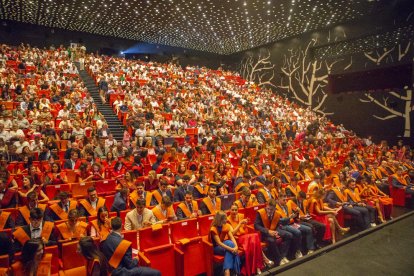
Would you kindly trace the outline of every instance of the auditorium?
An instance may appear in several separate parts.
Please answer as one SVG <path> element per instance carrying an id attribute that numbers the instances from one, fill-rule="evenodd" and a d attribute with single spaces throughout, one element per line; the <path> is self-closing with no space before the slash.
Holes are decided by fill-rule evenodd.
<path id="1" fill-rule="evenodd" d="M 145 276 L 356 275 L 412 275 L 414 267 L 414 153 L 414 6 L 411 0 L 27 0 L 0 0 L 0 276 L 79 276 L 140 275 Z"/>

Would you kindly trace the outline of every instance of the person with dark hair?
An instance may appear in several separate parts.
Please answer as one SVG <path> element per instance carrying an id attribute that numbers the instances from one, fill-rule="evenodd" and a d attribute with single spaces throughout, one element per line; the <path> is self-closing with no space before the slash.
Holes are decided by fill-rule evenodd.
<path id="1" fill-rule="evenodd" d="M 75 151 L 72 151 L 70 155 L 70 159 L 66 159 L 63 165 L 64 170 L 65 169 L 74 170 L 80 169 L 79 168 L 82 163 L 82 162 L 79 158 L 79 153 Z"/>
<path id="2" fill-rule="evenodd" d="M 163 196 L 160 204 L 159 204 L 152 209 L 152 211 L 158 222 L 159 223 L 166 223 L 177 220 L 177 218 L 172 205 L 173 204 L 171 200 L 168 196 Z"/>
<path id="3" fill-rule="evenodd" d="M 217 192 L 217 186 L 211 184 L 209 187 L 208 192 L 208 196 L 204 198 L 203 199 L 200 203 L 200 210 L 202 211 L 203 215 L 210 214 L 214 214 L 219 211 L 221 210 L 221 199 L 217 197 L 216 198 Z"/>
<path id="4" fill-rule="evenodd" d="M 198 199 L 206 197 L 208 193 L 208 189 L 209 185 L 207 176 L 205 174 L 201 174 L 198 179 L 198 182 L 194 184 L 193 194 L 194 198 L 194 199 Z"/>
<path id="5" fill-rule="evenodd" d="M 194 191 L 194 187 L 188 184 L 190 180 L 190 178 L 188 175 L 184 175 L 182 179 L 182 184 L 175 190 L 174 195 L 174 202 L 181 202 L 185 200 L 185 195 L 187 191 L 190 191 L 192 194 Z"/>
<path id="6" fill-rule="evenodd" d="M 127 188 L 123 188 L 115 194 L 114 201 L 111 207 L 111 212 L 117 212 L 119 215 L 119 212 L 127 209 L 128 203 L 129 189 Z"/>
<path id="7" fill-rule="evenodd" d="M 290 261 L 286 258 L 291 242 L 292 238 L 292 234 L 279 228 L 280 224 L 280 216 L 276 210 L 276 200 L 272 198 L 266 204 L 266 206 L 258 211 L 254 224 L 254 228 L 261 233 L 261 240 L 268 243 L 268 250 L 272 259 L 278 264 L 282 265 L 287 263 Z M 277 239 L 283 238 L 283 244 L 279 245 L 277 243 Z"/>
<path id="8" fill-rule="evenodd" d="M 142 228 L 145 227 L 151 226 L 151 225 L 156 223 L 156 218 L 151 210 L 147 209 L 145 206 L 146 203 L 144 199 L 138 199 L 136 202 L 136 208 L 135 208 L 126 214 L 125 220 L 125 224 L 124 226 L 125 230 L 137 230 Z"/>
<path id="9" fill-rule="evenodd" d="M 255 195 L 251 192 L 250 188 L 246 187 L 243 187 L 240 191 L 240 198 L 234 202 L 238 207 L 239 208 L 245 208 L 259 205 L 259 204 Z"/>
<path id="10" fill-rule="evenodd" d="M 278 195 L 276 189 L 274 188 L 273 181 L 270 180 L 266 180 L 263 188 L 258 190 L 257 197 L 258 202 L 261 204 L 263 204 L 267 202 L 271 199 L 277 199 Z"/>
<path id="11" fill-rule="evenodd" d="M 28 239 L 24 244 L 22 249 L 21 260 L 11 265 L 13 276 L 39 275 L 50 275 L 51 271 L 52 254 L 44 254 L 44 244 L 41 239 Z"/>
<path id="12" fill-rule="evenodd" d="M 108 235 L 109 234 L 111 229 L 110 222 L 109 214 L 107 209 L 104 205 L 98 209 L 97 217 L 96 219 L 91 221 L 90 234 L 90 236 L 94 238 L 96 237 L 100 238 L 101 241 L 105 240 Z"/>
<path id="13" fill-rule="evenodd" d="M 160 272 L 151 268 L 147 267 L 138 266 L 138 261 L 136 258 L 132 258 L 132 253 L 131 242 L 127 241 L 122 238 L 122 221 L 120 217 L 116 217 L 111 220 L 111 226 L 112 230 L 106 239 L 106 240 L 101 243 L 100 247 L 102 252 L 107 259 L 109 264 L 113 270 L 112 271 L 112 276 L 123 275 L 151 275 L 157 276 L 162 274 Z M 137 206 L 144 206 L 143 202 L 137 202 Z"/>
<path id="14" fill-rule="evenodd" d="M 59 224 L 58 223 L 57 228 L 60 234 L 60 237 L 59 242 L 61 243 L 79 239 L 80 238 L 87 235 L 87 229 L 88 225 L 87 223 L 83 221 L 79 221 L 79 214 L 77 209 L 73 209 L 69 211 L 69 212 L 67 221 Z"/>
<path id="15" fill-rule="evenodd" d="M 16 224 L 17 226 L 21 226 L 30 224 L 30 211 L 35 208 L 40 208 L 44 213 L 46 209 L 47 204 L 39 204 L 38 201 L 38 196 L 36 192 L 32 191 L 27 194 L 27 205 L 18 208 L 19 212 L 16 218 Z M 46 218 L 44 219 L 48 220 L 50 219 Z"/>
<path id="16" fill-rule="evenodd" d="M 79 201 L 79 205 L 78 210 L 79 212 L 79 216 L 84 216 L 88 217 L 91 216 L 96 216 L 97 214 L 97 210 L 101 207 L 105 205 L 105 199 L 97 196 L 97 192 L 95 187 L 93 186 L 92 186 L 87 189 L 88 197 L 87 199 L 83 199 Z"/>
<path id="17" fill-rule="evenodd" d="M 48 212 L 47 210 L 50 219 L 54 221 L 59 220 L 66 220 L 68 217 L 68 213 L 69 211 L 77 208 L 77 201 L 75 200 L 71 200 L 68 193 L 64 191 L 61 191 L 58 196 L 60 200 L 58 203 L 53 204 L 48 207 Z"/>
<path id="18" fill-rule="evenodd" d="M 191 218 L 194 218 L 199 216 L 203 214 L 202 213 L 201 210 L 199 210 L 197 201 L 193 200 L 193 195 L 191 191 L 186 191 L 185 196 L 185 200 L 178 205 L 176 211 L 177 218 L 180 220 Z"/>
<path id="19" fill-rule="evenodd" d="M 8 184 L 7 186 L 7 181 L 1 178 L 0 179 L 0 208 L 14 208 L 16 205 L 16 201 L 17 185 L 16 188 L 10 188 Z"/>
<path id="20" fill-rule="evenodd" d="M 39 238 L 48 246 L 55 245 L 57 240 L 55 231 L 54 222 L 44 221 L 44 213 L 42 209 L 36 207 L 30 210 L 29 224 L 22 227 L 19 227 L 13 232 L 15 251 L 20 251 L 21 247 L 29 240 Z"/>
<path id="21" fill-rule="evenodd" d="M 230 276 L 231 270 L 238 274 L 240 273 L 241 262 L 238 253 L 238 246 L 236 241 L 233 235 L 233 229 L 229 223 L 227 223 L 227 218 L 226 214 L 222 211 L 218 211 L 215 215 L 210 230 L 208 238 L 213 245 L 214 254 L 224 256 L 223 270 L 225 276 Z"/>
<path id="22" fill-rule="evenodd" d="M 162 197 L 166 196 L 170 197 L 171 200 L 173 200 L 173 195 L 171 189 L 168 188 L 168 183 L 163 179 L 162 178 L 159 182 L 158 186 L 159 188 L 158 189 L 153 191 L 152 193 L 151 206 L 155 206 L 161 203 Z"/>
<path id="23" fill-rule="evenodd" d="M 82 256 L 86 259 L 87 263 L 87 276 L 109 276 L 109 269 L 108 262 L 104 254 L 99 250 L 94 241 L 91 237 L 85 236 L 87 237 L 83 237 L 79 240 L 78 249 Z"/>
<path id="24" fill-rule="evenodd" d="M 144 200 L 145 204 L 146 208 L 147 207 L 151 206 L 152 194 L 151 192 L 147 191 L 145 191 L 144 186 L 145 186 L 143 182 L 137 182 L 136 187 L 136 189 L 129 194 L 129 198 L 130 204 L 131 207 L 135 205 L 138 199 L 140 199 Z"/>

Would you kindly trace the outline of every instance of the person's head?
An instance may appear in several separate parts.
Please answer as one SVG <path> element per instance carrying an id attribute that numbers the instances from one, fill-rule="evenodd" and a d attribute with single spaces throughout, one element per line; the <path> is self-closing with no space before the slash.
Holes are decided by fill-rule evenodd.
<path id="1" fill-rule="evenodd" d="M 161 208 L 164 210 L 168 209 L 173 204 L 169 196 L 163 196 L 161 202 Z"/>
<path id="2" fill-rule="evenodd" d="M 306 198 L 306 193 L 304 191 L 300 191 L 298 194 L 298 199 L 301 200 L 307 199 Z"/>
<path id="3" fill-rule="evenodd" d="M 397 166 L 396 172 L 398 176 L 401 176 L 403 173 L 403 169 L 400 165 L 398 168 Z"/>
<path id="4" fill-rule="evenodd" d="M 185 193 L 185 202 L 188 204 L 192 203 L 193 197 L 193 195 L 191 191 L 187 190 Z"/>
<path id="5" fill-rule="evenodd" d="M 100 261 L 100 269 L 102 273 L 102 270 L 107 270 L 107 266 L 106 264 L 107 262 L 105 256 L 99 251 L 97 246 L 91 236 L 86 236 L 81 238 L 80 239 L 78 245 L 78 252 L 88 260 L 99 259 Z"/>
<path id="6" fill-rule="evenodd" d="M 115 218 L 111 219 L 111 227 L 112 231 L 120 232 L 122 229 L 122 219 L 119 217 L 113 217 Z"/>
<path id="7" fill-rule="evenodd" d="M 144 193 L 145 189 L 144 183 L 142 182 L 138 182 L 136 185 L 136 190 L 138 195 L 142 195 Z"/>
<path id="8" fill-rule="evenodd" d="M 278 201 L 281 206 L 285 206 L 287 201 L 287 197 L 286 194 L 283 194 L 279 195 Z"/>
<path id="9" fill-rule="evenodd" d="M 241 190 L 240 198 L 241 198 L 243 202 L 247 203 L 249 200 L 251 196 L 251 190 L 247 187 L 243 187 Z"/>
<path id="10" fill-rule="evenodd" d="M 355 180 L 351 178 L 352 179 L 348 179 L 346 183 L 346 187 L 352 189 L 354 189 L 356 184 Z"/>
<path id="11" fill-rule="evenodd" d="M 39 208 L 36 207 L 31 210 L 30 211 L 29 219 L 30 223 L 31 224 L 33 228 L 39 228 L 43 220 L 43 210 Z"/>
<path id="12" fill-rule="evenodd" d="M 75 226 L 78 221 L 79 215 L 78 211 L 77 209 L 73 209 L 69 211 L 68 216 L 68 224 L 72 226 Z"/>
<path id="13" fill-rule="evenodd" d="M 142 215 L 145 208 L 145 205 L 146 203 L 144 199 L 138 199 L 136 202 L 136 209 L 138 214 L 141 215 Z"/>
<path id="14" fill-rule="evenodd" d="M 98 198 L 96 188 L 93 186 L 92 186 L 87 189 L 88 197 L 91 202 L 95 202 L 97 199 Z"/>
<path id="15" fill-rule="evenodd" d="M 59 194 L 59 196 L 58 196 L 62 204 L 65 205 L 69 202 L 69 196 L 67 192 L 63 191 L 62 190 Z"/>
<path id="16" fill-rule="evenodd" d="M 235 203 L 234 202 L 231 206 L 230 211 L 231 215 L 235 216 L 236 215 L 238 214 L 238 209 L 239 209 L 237 204 Z"/>
<path id="17" fill-rule="evenodd" d="M 190 176 L 186 175 L 184 175 L 182 179 L 182 185 L 184 186 L 188 186 L 188 184 L 190 180 Z"/>
<path id="18" fill-rule="evenodd" d="M 276 204 L 277 204 L 276 200 L 272 198 L 271 200 L 270 198 L 266 205 L 265 209 L 268 215 L 272 215 L 275 212 L 276 208 Z"/>
<path id="19" fill-rule="evenodd" d="M 215 215 L 212 224 L 212 226 L 218 227 L 222 226 L 226 223 L 227 219 L 226 213 L 220 210 Z"/>
<path id="20" fill-rule="evenodd" d="M 166 192 L 168 188 L 168 184 L 166 180 L 165 179 L 161 179 L 159 182 L 159 188 L 162 192 Z"/>
<path id="21" fill-rule="evenodd" d="M 21 260 L 23 264 L 23 271 L 28 274 L 34 266 L 36 266 L 41 260 L 43 256 L 44 250 L 44 245 L 41 239 L 30 239 L 24 244 L 22 249 Z"/>
<path id="22" fill-rule="evenodd" d="M 208 196 L 211 198 L 215 198 L 217 193 L 217 187 L 214 185 L 210 185 L 208 191 Z"/>
<path id="23" fill-rule="evenodd" d="M 29 209 L 31 209 L 37 206 L 38 204 L 38 196 L 36 192 L 34 191 L 32 191 L 27 194 L 28 205 Z"/>
<path id="24" fill-rule="evenodd" d="M 53 163 L 51 168 L 53 173 L 59 173 L 61 172 L 61 168 L 59 163 L 55 162 L 56 163 Z"/>
<path id="25" fill-rule="evenodd" d="M 103 206 L 99 208 L 97 212 L 97 218 L 99 222 L 103 224 L 105 221 L 109 216 L 109 214 L 107 208 L 104 206 Z"/>
<path id="26" fill-rule="evenodd" d="M 79 155 L 77 151 L 72 151 L 71 154 L 71 159 L 75 161 L 78 160 Z"/>

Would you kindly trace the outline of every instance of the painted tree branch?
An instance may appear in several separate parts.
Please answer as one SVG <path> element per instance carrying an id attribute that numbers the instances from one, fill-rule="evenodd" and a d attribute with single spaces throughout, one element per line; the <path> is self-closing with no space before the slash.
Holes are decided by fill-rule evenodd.
<path id="1" fill-rule="evenodd" d="M 259 86 L 263 86 L 267 85 L 276 87 L 272 82 L 275 76 L 274 71 L 275 65 L 271 63 L 270 56 L 270 52 L 268 49 L 265 54 L 260 54 L 256 60 L 253 56 L 248 57 L 242 61 L 242 69 L 241 74 L 247 81 L 252 82 L 256 82 Z"/>

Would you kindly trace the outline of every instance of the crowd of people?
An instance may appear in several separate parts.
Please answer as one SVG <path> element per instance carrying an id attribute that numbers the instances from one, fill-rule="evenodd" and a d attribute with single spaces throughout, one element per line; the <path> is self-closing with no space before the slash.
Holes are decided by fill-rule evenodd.
<path id="1" fill-rule="evenodd" d="M 61 46 L 56 49 L 39 49 L 23 44 L 16 47 L 0 45 L 0 85 L 1 93 L 0 116 L 0 230 L 4 234 L 11 228 L 11 236 L 1 235 L 2 254 L 10 254 L 11 271 L 18 275 L 31 275 L 50 267 L 50 256 L 44 253 L 44 247 L 79 240 L 79 251 L 87 261 L 85 269 L 89 275 L 159 275 L 157 270 L 139 266 L 133 257 L 131 243 L 122 238 L 122 230 L 139 230 L 143 228 L 206 215 L 214 215 L 208 239 L 212 243 L 214 255 L 224 255 L 223 271 L 226 276 L 232 272 L 248 275 L 260 273 L 266 266 L 283 265 L 330 243 L 334 243 L 350 230 L 363 230 L 391 219 L 393 200 L 390 196 L 390 189 L 402 189 L 407 196 L 408 206 L 412 208 L 414 191 L 413 150 L 402 144 L 389 147 L 385 141 L 375 145 L 370 138 L 360 138 L 340 125 L 335 125 L 326 118 L 293 103 L 270 90 L 245 81 L 237 73 L 200 67 L 187 67 L 88 54 L 81 57 L 86 69 L 95 79 L 103 102 L 108 102 L 123 121 L 125 129 L 123 141 L 116 141 L 80 77 L 69 50 Z M 99 184 L 106 180 L 116 181 L 116 189 L 99 194 Z M 243 210 L 258 205 L 259 210 L 254 220 L 244 217 Z M 80 183 L 88 186 L 85 195 L 74 194 L 70 187 Z M 234 202 L 225 205 L 224 195 L 234 195 Z M 348 216 L 349 224 L 343 225 L 343 215 Z M 58 192 L 51 194 L 48 189 L 52 185 Z M 261 242 L 268 244 L 263 253 Z"/>

